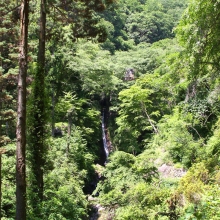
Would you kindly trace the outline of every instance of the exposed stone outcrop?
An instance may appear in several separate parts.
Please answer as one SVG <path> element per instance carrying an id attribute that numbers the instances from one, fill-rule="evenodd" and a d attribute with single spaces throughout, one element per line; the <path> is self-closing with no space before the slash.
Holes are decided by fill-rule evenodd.
<path id="1" fill-rule="evenodd" d="M 168 164 L 164 164 L 158 168 L 158 170 L 162 177 L 178 177 L 176 178 L 180 177 L 179 178 L 185 175 L 186 174 L 186 170 L 185 170 L 182 168 L 175 168 L 174 166 L 166 165 Z"/>

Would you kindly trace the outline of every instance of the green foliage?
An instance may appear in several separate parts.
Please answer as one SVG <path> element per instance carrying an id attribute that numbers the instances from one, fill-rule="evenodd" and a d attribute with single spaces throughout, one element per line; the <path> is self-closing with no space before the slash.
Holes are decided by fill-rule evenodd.
<path id="1" fill-rule="evenodd" d="M 84 181 L 89 178 L 89 176 L 93 172 L 92 164 L 94 160 L 93 155 L 89 153 L 86 147 L 86 141 L 82 137 L 82 133 L 78 128 L 73 129 L 71 138 L 69 144 L 69 150 L 67 153 L 67 137 L 60 138 L 51 140 L 50 143 L 48 158 L 46 166 L 47 171 L 44 177 L 45 181 L 45 186 L 44 198 L 43 202 L 39 207 L 42 213 L 43 219 L 84 219 L 87 215 L 87 209 L 88 203 L 82 189 L 85 183 Z M 30 208 L 29 219 L 33 219 L 32 213 Z"/>
<path id="2" fill-rule="evenodd" d="M 7 0 L 0 3 L 0 17 L 1 15 L 0 24 L 0 48 L 1 52 L 0 57 L 1 62 L 0 65 L 0 128 L 0 145 L 6 144 L 15 138 L 15 130 L 16 102 L 17 94 L 16 90 L 17 86 L 17 76 L 18 70 L 17 55 L 18 49 L 17 45 L 18 37 L 18 28 L 17 23 L 19 19 L 19 15 L 17 15 L 17 10 L 14 14 L 14 11 L 10 11 L 9 9 L 15 7 L 15 2 Z"/>
<path id="3" fill-rule="evenodd" d="M 104 13 L 104 18 L 113 24 L 114 28 L 112 32 L 112 36 L 109 36 L 107 42 L 103 46 L 104 48 L 109 50 L 113 53 L 118 50 L 127 51 L 134 47 L 134 41 L 137 45 L 141 42 L 148 42 L 152 43 L 157 41 L 161 39 L 171 38 L 175 35 L 172 32 L 172 30 L 176 25 L 181 15 L 183 10 L 186 6 L 186 1 L 178 2 L 174 0 L 168 2 L 163 0 L 159 0 L 129 1 L 120 0 L 117 5 L 114 5 L 108 10 Z"/>
<path id="4" fill-rule="evenodd" d="M 219 196 L 219 191 L 218 186 L 212 185 L 214 186 L 210 186 L 203 197 L 200 203 L 201 204 L 193 205 L 195 204 L 190 204 L 186 209 L 182 215 L 181 220 L 186 219 L 211 219 L 215 220 L 219 219 L 220 215 L 219 208 L 220 203 Z"/>
<path id="5" fill-rule="evenodd" d="M 138 207 L 137 205 L 129 205 L 129 206 L 121 208 L 120 208 L 117 210 L 115 219 L 119 220 L 123 220 L 124 218 L 124 220 L 135 219 L 141 220 L 142 219 L 148 219 L 148 209 L 147 212 L 145 211 L 143 211 L 142 207 Z"/>
<path id="6" fill-rule="evenodd" d="M 158 125 L 159 129 L 159 134 L 154 137 L 151 146 L 163 148 L 166 152 L 167 150 L 170 158 L 174 163 L 181 162 L 184 166 L 189 167 L 195 162 L 197 158 L 201 158 L 205 152 L 203 140 L 195 128 L 196 124 L 193 123 L 192 118 L 193 118 L 191 114 L 184 114 L 179 111 L 179 108 L 175 108 L 173 115 L 165 116 L 161 119 Z"/>
<path id="7" fill-rule="evenodd" d="M 116 120 L 118 127 L 115 139 L 118 148 L 131 153 L 139 153 L 143 147 L 148 141 L 150 136 L 154 133 L 158 133 L 156 122 L 160 119 L 162 114 L 168 110 L 166 104 L 162 97 L 162 93 L 164 96 L 165 92 L 161 86 L 161 84 L 164 82 L 160 80 L 159 75 L 155 74 L 147 74 L 136 81 L 134 85 L 129 88 L 124 90 L 119 93 L 119 100 L 121 101 L 119 113 L 119 116 Z"/>
<path id="8" fill-rule="evenodd" d="M 91 165 L 94 159 L 93 155 L 88 152 L 86 140 L 83 138 L 83 134 L 81 130 L 79 128 L 75 127 L 74 127 L 72 131 L 72 134 L 70 138 L 69 146 L 69 150 L 67 153 L 67 137 L 59 138 L 54 139 L 51 143 L 49 159 L 50 162 L 54 161 L 54 167 L 56 167 L 56 161 L 60 162 L 61 164 L 64 159 L 65 158 L 69 158 L 70 162 L 74 162 L 77 166 L 79 170 L 83 170 L 88 171 L 91 167 Z M 53 149 L 53 146 L 55 146 L 55 149 Z"/>
<path id="9" fill-rule="evenodd" d="M 207 153 L 209 156 L 212 155 L 216 156 L 218 159 L 219 162 L 219 155 L 220 157 L 219 152 L 220 154 L 219 150 L 219 146 L 220 142 L 218 141 L 220 140 L 219 133 L 220 125 L 220 121 L 219 118 L 215 125 L 213 134 L 210 138 L 207 143 Z"/>
<path id="10" fill-rule="evenodd" d="M 204 163 L 203 162 L 199 162 L 201 163 L 194 164 L 188 171 L 185 176 L 181 179 L 179 184 L 178 191 L 179 193 L 183 193 L 186 198 L 189 202 L 193 202 L 196 203 L 200 202 L 202 194 L 204 193 L 207 188 L 206 184 L 208 183 L 209 179 L 209 173 Z"/>
<path id="11" fill-rule="evenodd" d="M 64 94 L 64 95 L 58 102 L 55 107 L 56 117 L 56 121 L 65 121 L 66 116 L 67 118 L 68 113 L 70 113 L 74 116 L 76 115 L 79 110 L 81 110 L 82 105 L 86 103 L 86 100 L 80 99 L 82 100 L 77 99 L 76 95 L 74 95 L 69 92 L 65 93 Z"/>
<path id="12" fill-rule="evenodd" d="M 6 151 L 2 156 L 2 181 L 2 192 L 2 206 L 1 208 L 2 212 L 2 217 L 6 219 L 14 219 L 15 211 L 15 161 L 15 148 L 16 148 L 15 144 L 9 144 L 3 147 L 7 150 Z"/>
<path id="13" fill-rule="evenodd" d="M 116 51 L 114 56 L 112 56 L 112 60 L 114 64 L 113 67 L 115 72 L 119 78 L 123 77 L 125 73 L 125 70 L 129 68 L 133 68 L 135 72 L 135 78 L 136 78 L 143 74 L 149 73 L 153 73 L 156 68 L 165 63 L 165 60 L 168 55 L 180 50 L 179 46 L 177 44 L 176 40 L 172 39 L 167 39 L 159 41 L 153 44 L 145 43 L 141 43 L 132 49 L 128 51 Z"/>
<path id="14" fill-rule="evenodd" d="M 185 201 L 183 202 L 186 204 L 184 209 L 181 212 L 181 219 L 218 219 L 220 213 L 218 208 L 220 203 L 219 198 L 219 189 L 218 180 L 212 179 L 211 175 L 214 175 L 209 172 L 207 168 L 208 164 L 203 162 L 194 164 L 180 182 L 179 181 L 178 193 L 183 193 Z"/>
<path id="15" fill-rule="evenodd" d="M 138 183 L 128 191 L 124 197 L 126 202 L 125 205 L 117 209 L 116 213 L 116 217 L 115 219 L 148 219 L 169 219 L 166 217 L 158 216 L 158 212 L 166 211 L 166 199 L 169 198 L 169 194 L 170 194 L 169 190 L 163 188 L 158 189 L 157 186 L 153 185 L 149 185 L 145 183 Z"/>
<path id="16" fill-rule="evenodd" d="M 64 96 L 59 99 L 55 107 L 55 120 L 61 123 L 67 121 L 67 118 L 70 117 L 73 125 L 80 128 L 82 132 L 82 136 L 86 139 L 88 146 L 93 148 L 92 149 L 96 152 L 97 152 L 97 142 L 99 141 L 100 137 L 100 113 L 92 104 L 90 100 L 83 98 L 79 98 L 75 95 L 71 94 L 73 93 L 67 92 Z M 64 132 L 65 134 L 65 130 L 64 128 Z"/>
<path id="17" fill-rule="evenodd" d="M 162 39 L 169 38 L 173 37 L 172 28 L 174 27 L 173 23 L 174 22 L 170 20 L 170 16 L 162 12 L 158 11 L 154 11 L 150 13 L 146 13 L 146 11 L 142 11 L 144 12 L 134 14 L 132 15 L 127 19 L 126 28 L 127 29 L 129 38 L 133 39 L 136 44 L 143 42 L 153 43 Z"/>
<path id="18" fill-rule="evenodd" d="M 85 197 L 83 194 L 81 186 L 82 182 L 78 180 L 77 170 L 75 164 L 69 163 L 58 164 L 61 165 L 52 171 L 48 174 L 45 180 L 45 188 L 46 186 L 45 194 L 45 200 L 42 205 L 42 211 L 44 215 L 44 219 L 56 219 L 59 215 L 59 219 L 62 215 L 62 219 L 82 219 L 86 214 L 86 210 L 87 202 Z"/>
<path id="19" fill-rule="evenodd" d="M 215 186 L 211 186 L 207 192 L 201 204 L 198 208 L 198 211 L 195 212 L 199 213 L 199 214 L 204 216 L 204 218 L 209 219 L 211 219 L 216 220 L 220 218 L 220 214 L 219 207 L 220 203 L 219 186 L 217 185 L 213 185 Z"/>
<path id="20" fill-rule="evenodd" d="M 130 154 L 121 151 L 117 151 L 111 155 L 103 173 L 105 179 L 99 184 L 95 193 L 99 191 L 100 203 L 111 209 L 115 210 L 115 219 L 157 219 L 158 213 L 166 211 L 166 199 L 169 198 L 170 190 L 164 187 L 166 185 L 159 184 L 157 177 L 157 171 L 153 163 L 155 157 L 152 151 L 147 150 L 136 157 Z M 163 219 L 168 219 L 164 217 Z"/>
<path id="21" fill-rule="evenodd" d="M 110 93 L 110 91 L 114 89 L 115 85 L 114 86 L 113 64 L 111 61 L 109 51 L 101 50 L 99 45 L 91 42 L 87 42 L 82 40 L 77 46 L 76 53 L 71 59 L 68 63 L 68 68 L 73 71 L 78 72 L 82 81 L 82 90 L 87 92 L 89 94 L 106 94 Z"/>
<path id="22" fill-rule="evenodd" d="M 219 69 L 218 60 L 218 48 L 219 46 L 218 41 L 219 29 L 218 25 L 219 23 L 218 14 L 218 10 L 220 6 L 218 1 L 211 2 L 206 0 L 197 0 L 195 1 L 191 1 L 189 6 L 184 15 L 176 31 L 178 35 L 180 41 L 186 49 L 184 53 L 185 57 L 189 62 L 192 77 L 203 76 L 207 74 L 214 76 Z"/>
<path id="23" fill-rule="evenodd" d="M 132 185 L 136 181 L 140 178 L 133 173 L 131 169 L 131 167 L 134 163 L 135 157 L 132 155 L 121 151 L 117 151 L 110 157 L 110 161 L 111 162 L 107 163 L 106 169 L 103 174 L 105 178 L 104 182 L 95 190 L 99 192 L 100 192 L 101 198 L 101 200 L 103 204 L 113 206 L 117 204 L 122 204 L 123 202 L 123 193 L 125 193 Z"/>

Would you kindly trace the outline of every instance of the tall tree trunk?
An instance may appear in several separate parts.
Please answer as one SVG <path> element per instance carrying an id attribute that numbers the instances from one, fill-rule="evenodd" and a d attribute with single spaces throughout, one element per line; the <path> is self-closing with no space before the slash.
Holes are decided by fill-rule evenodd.
<path id="1" fill-rule="evenodd" d="M 3 102 L 2 97 L 2 74 L 0 71 L 0 147 L 2 147 L 2 118 L 1 114 L 2 108 L 2 100 Z M 1 175 L 2 161 L 2 157 L 0 153 L 0 220 L 1 218 L 1 206 L 2 192 L 1 188 L 2 184 L 1 184 L 2 182 Z M 2 63 L 1 61 L 1 65 L 2 67 Z"/>
<path id="2" fill-rule="evenodd" d="M 45 140 L 44 142 L 45 132 L 45 79 L 45 42 L 46 20 L 46 0 L 41 0 L 40 21 L 39 43 L 38 60 L 38 68 L 36 78 L 38 80 L 37 91 L 36 90 L 37 95 L 40 95 L 40 98 L 38 100 L 38 105 L 39 111 L 35 117 L 37 125 L 37 130 L 36 134 L 39 138 L 40 141 L 38 142 L 36 146 L 38 149 L 38 151 L 36 151 L 36 164 L 35 175 L 37 183 L 38 192 L 38 196 L 41 202 L 43 199 L 43 181 L 44 151 L 45 146 L 44 148 Z"/>
<path id="3" fill-rule="evenodd" d="M 44 142 L 45 134 L 45 123 L 46 125 L 45 118 L 45 65 L 45 44 L 46 38 L 45 40 L 46 30 L 46 0 L 41 0 L 40 21 L 39 43 L 38 60 L 38 69 L 36 77 L 39 81 L 37 86 L 38 90 L 39 91 L 35 91 L 42 96 L 38 100 L 38 106 L 40 114 L 38 113 L 37 112 L 36 119 L 38 130 L 36 133 L 39 138 L 40 142 L 38 144 L 37 142 L 38 148 L 38 149 L 36 157 L 36 162 L 37 166 L 35 171 L 36 173 L 35 174 L 37 182 L 38 192 L 38 196 L 41 202 L 43 199 L 43 172 L 44 160 L 45 140 Z"/>
<path id="4" fill-rule="evenodd" d="M 1 218 L 1 209 L 2 193 L 2 179 L 1 175 L 2 165 L 2 156 L 1 152 L 2 142 L 2 120 L 1 116 L 2 104 L 2 99 L 1 94 L 2 96 L 1 82 L 1 78 L 0 79 L 0 220 Z M 1 75 L 0 76 L 1 77 Z"/>
<path id="5" fill-rule="evenodd" d="M 29 142 L 31 155 L 31 167 L 34 178 L 31 184 L 33 194 L 31 203 L 35 217 L 40 217 L 40 211 L 38 208 L 41 203 L 43 199 L 43 172 L 45 161 L 46 143 L 45 145 L 46 121 L 46 114 L 45 95 L 46 97 L 45 88 L 45 38 L 46 16 L 46 0 L 41 0 L 40 13 L 39 41 L 38 58 L 37 71 L 36 69 L 34 83 L 32 91 L 33 100 L 32 101 L 30 126 L 31 126 L 29 138 Z"/>
<path id="6" fill-rule="evenodd" d="M 27 52 L 28 22 L 29 4 L 29 0 L 23 0 L 21 5 L 20 24 L 20 49 L 19 64 L 18 87 L 18 98 L 17 121 L 17 127 L 16 134 L 17 138 L 16 161 L 16 220 L 26 220 L 26 164 L 25 159 L 26 137 L 26 88 L 27 66 Z"/>
<path id="7" fill-rule="evenodd" d="M 0 148 L 0 220 L 2 216 L 1 213 L 1 209 L 2 195 L 2 180 L 1 182 L 2 178 L 2 154 L 5 153 L 5 149 Z"/>
<path id="8" fill-rule="evenodd" d="M 1 207 L 2 193 L 2 179 L 1 175 L 2 169 L 2 156 L 0 151 L 0 220 L 1 218 Z"/>

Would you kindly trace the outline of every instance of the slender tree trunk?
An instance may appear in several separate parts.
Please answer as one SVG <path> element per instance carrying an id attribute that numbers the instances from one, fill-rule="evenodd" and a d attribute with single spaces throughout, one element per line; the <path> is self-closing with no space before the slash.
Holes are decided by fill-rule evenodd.
<path id="1" fill-rule="evenodd" d="M 38 59 L 38 63 L 42 68 L 42 69 L 44 73 L 45 65 L 45 51 L 46 35 L 46 0 L 41 0 L 40 17 L 40 22 L 39 39 L 39 44 Z M 44 80 L 44 77 L 43 78 Z"/>
<path id="2" fill-rule="evenodd" d="M 40 143 L 37 143 L 39 152 L 39 155 L 37 152 L 36 162 L 37 166 L 35 172 L 36 170 L 36 176 L 38 191 L 38 196 L 41 202 L 43 199 L 43 174 L 44 160 L 45 140 L 44 142 L 45 134 L 45 123 L 46 125 L 45 118 L 45 66 L 45 38 L 46 32 L 45 34 L 46 28 L 46 0 L 41 0 L 40 21 L 39 45 L 38 58 L 38 69 L 36 79 L 37 77 L 39 81 L 37 86 L 39 91 L 35 91 L 40 94 L 40 98 L 38 102 L 39 109 L 40 115 L 38 112 L 36 118 L 37 126 L 39 130 L 35 133 L 39 136 Z"/>
<path id="3" fill-rule="evenodd" d="M 21 5 L 20 26 L 20 48 L 19 65 L 18 88 L 18 98 L 17 121 L 17 127 L 16 134 L 17 138 L 16 161 L 16 220 L 26 220 L 26 164 L 25 159 L 26 137 L 26 88 L 27 66 L 27 52 L 28 22 L 29 0 L 23 0 Z"/>
<path id="4" fill-rule="evenodd" d="M 46 143 L 45 145 L 46 121 L 45 90 L 45 38 L 46 16 L 46 0 L 41 0 L 40 11 L 40 16 L 39 39 L 38 59 L 37 69 L 35 73 L 34 86 L 33 84 L 32 95 L 33 97 L 31 109 L 32 112 L 30 116 L 31 117 L 30 124 L 31 128 L 30 130 L 29 141 L 31 156 L 30 161 L 31 159 L 31 167 L 34 178 L 31 184 L 33 194 L 31 201 L 33 210 L 35 217 L 40 217 L 40 211 L 38 208 L 41 203 L 43 199 L 43 172 L 45 161 Z"/>
<path id="5" fill-rule="evenodd" d="M 2 125 L 1 114 L 2 106 L 1 91 L 2 93 L 1 88 L 1 80 L 0 83 L 0 150 L 1 150 L 2 144 Z M 0 152 L 0 220 L 1 218 L 1 209 L 2 193 L 2 179 L 1 175 L 2 165 L 2 158 L 1 151 Z"/>
<path id="6" fill-rule="evenodd" d="M 1 218 L 1 207 L 2 193 L 2 179 L 1 175 L 2 169 L 2 156 L 0 152 L 0 220 Z"/>
<path id="7" fill-rule="evenodd" d="M 146 108 L 143 102 L 141 102 L 142 109 L 147 117 L 147 118 L 155 133 L 158 134 L 159 133 L 157 128 L 155 128 L 157 127 L 153 125 L 155 124 L 153 124 L 151 119 L 148 113 L 147 112 Z"/>
<path id="8" fill-rule="evenodd" d="M 0 147 L 2 147 L 2 142 L 1 144 L 2 140 L 2 118 L 1 114 L 2 108 L 2 100 L 3 102 L 2 97 L 2 75 L 0 71 Z M 1 218 L 1 208 L 2 192 L 2 183 L 1 185 L 2 181 L 1 175 L 2 163 L 2 157 L 0 153 L 0 220 Z M 1 65 L 2 67 L 2 62 Z"/>
<path id="9" fill-rule="evenodd" d="M 1 182 L 2 178 L 2 154 L 6 153 L 5 152 L 5 149 L 0 148 L 0 220 L 2 216 L 1 213 L 1 208 L 2 194 L 2 180 Z"/>

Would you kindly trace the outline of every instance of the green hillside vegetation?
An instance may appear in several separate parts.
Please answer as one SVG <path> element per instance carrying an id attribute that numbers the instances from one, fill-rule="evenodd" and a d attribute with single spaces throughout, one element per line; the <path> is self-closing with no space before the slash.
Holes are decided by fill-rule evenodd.
<path id="1" fill-rule="evenodd" d="M 0 54 L 0 177 L 1 181 L 0 216 L 2 220 L 81 220 L 92 219 L 107 220 L 176 220 L 196 219 L 213 220 L 220 220 L 220 150 L 220 82 L 219 78 L 220 64 L 219 44 L 220 22 L 220 2 L 216 0 L 125 0 L 92 0 L 68 1 L 52 0 L 30 1 L 28 9 L 29 17 L 27 43 L 27 58 L 21 58 L 21 32 L 20 12 L 26 0 L 18 1 L 4 0 L 0 5 Z M 27 111 L 25 133 L 18 133 L 19 112 L 17 108 L 21 103 L 18 81 L 22 60 L 27 59 L 27 77 L 23 78 L 27 85 L 27 102 L 23 105 Z M 19 135 L 26 141 L 23 161 L 25 165 L 23 182 L 25 186 L 23 219 L 19 217 L 18 192 L 21 186 L 17 176 L 18 170 Z M 105 162 L 102 140 L 102 118 L 103 114 L 110 154 Z M 124 80 L 127 71 L 134 73 L 130 80 Z"/>

